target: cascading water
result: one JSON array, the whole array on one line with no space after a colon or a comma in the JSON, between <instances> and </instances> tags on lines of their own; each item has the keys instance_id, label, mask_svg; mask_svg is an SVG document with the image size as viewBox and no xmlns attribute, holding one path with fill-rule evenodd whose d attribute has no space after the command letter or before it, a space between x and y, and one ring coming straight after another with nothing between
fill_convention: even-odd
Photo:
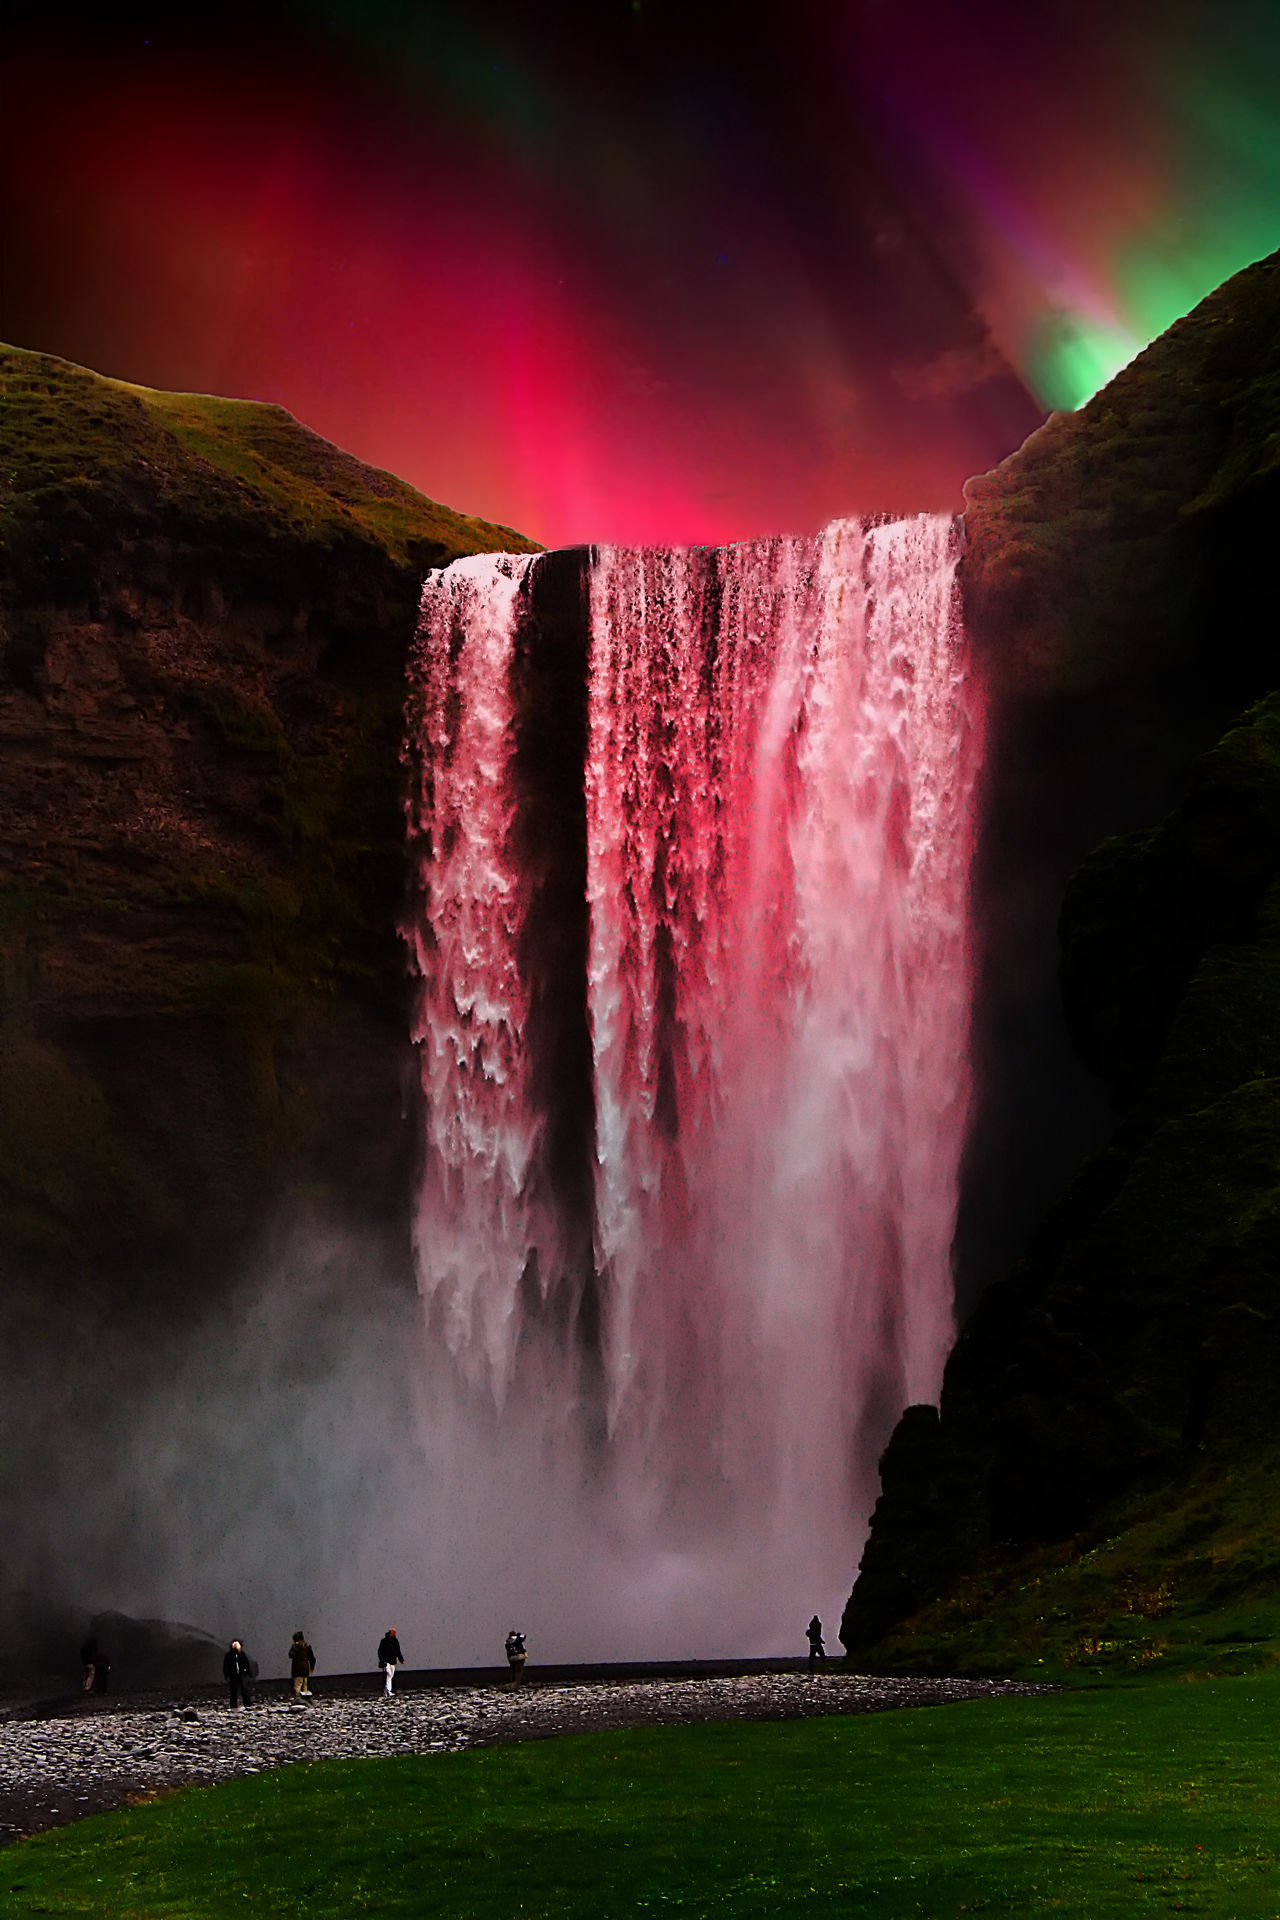
<instances>
[{"instance_id":1,"label":"cascading water","mask_svg":"<svg viewBox=\"0 0 1280 1920\"><path fill-rule=\"evenodd\" d=\"M591 1559L593 1605L626 1591L627 1645L657 1652L775 1649L817 1603L838 1607L854 1570L883 1440L903 1404L935 1396L952 1330L949 1258L967 1094L968 953L966 911L978 729L955 598L958 529L949 518L836 523L816 538L687 551L599 549L586 566L585 710L577 788L537 817L559 823L561 862L587 906L579 977L557 981L590 1039L590 1085L571 1095L586 1110L581 1183L541 1151L564 1095L533 1009L545 996L520 821L532 803L518 748L528 658L537 654L537 560L485 555L428 577L415 664L409 821L421 902L412 937L421 983L418 1029L425 1149L417 1237L420 1281L436 1343L467 1390L436 1397L427 1424L471 1421L469 1445L521 1461L529 1544L520 1554L523 1591L545 1591L564 1619L556 1562Z\"/></svg>"},{"instance_id":2,"label":"cascading water","mask_svg":"<svg viewBox=\"0 0 1280 1920\"><path fill-rule=\"evenodd\" d=\"M420 785L410 821L425 849L426 917L411 929L423 989L414 1038L418 1049L426 1131L418 1252L420 1288L428 1305L441 1302L445 1341L471 1377L486 1374L501 1399L509 1374L517 1329L516 1298L531 1234L526 1186L537 1123L528 1099L523 1030L528 1005L518 961L522 885L509 848L513 803L509 780L513 730L509 658L516 600L531 561L484 557L456 563L433 594L424 594L418 646Z\"/></svg>"}]
</instances>

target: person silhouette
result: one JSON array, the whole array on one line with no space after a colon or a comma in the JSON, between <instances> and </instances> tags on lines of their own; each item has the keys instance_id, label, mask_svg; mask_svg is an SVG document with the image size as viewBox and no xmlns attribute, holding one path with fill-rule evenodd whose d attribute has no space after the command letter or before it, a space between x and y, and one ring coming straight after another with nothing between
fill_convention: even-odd
<instances>
[{"instance_id":1,"label":"person silhouette","mask_svg":"<svg viewBox=\"0 0 1280 1920\"><path fill-rule=\"evenodd\" d=\"M404 1662L404 1657L400 1647L395 1627L389 1627L378 1646L377 1660L384 1673L384 1698L392 1698L396 1666Z\"/></svg>"},{"instance_id":2,"label":"person silhouette","mask_svg":"<svg viewBox=\"0 0 1280 1920\"><path fill-rule=\"evenodd\" d=\"M294 1697L311 1697L310 1677L316 1666L314 1651L306 1640L303 1630L296 1630L288 1652Z\"/></svg>"},{"instance_id":3,"label":"person silhouette","mask_svg":"<svg viewBox=\"0 0 1280 1920\"><path fill-rule=\"evenodd\" d=\"M229 1706L234 1709L242 1703L247 1708L254 1704L254 1665L238 1638L231 1642L223 1661L223 1672L229 1686Z\"/></svg>"},{"instance_id":4,"label":"person silhouette","mask_svg":"<svg viewBox=\"0 0 1280 1920\"><path fill-rule=\"evenodd\" d=\"M809 1647L808 1665L811 1670L821 1663L825 1663L826 1656L823 1641L823 1631L821 1619L815 1612L806 1630Z\"/></svg>"}]
</instances>

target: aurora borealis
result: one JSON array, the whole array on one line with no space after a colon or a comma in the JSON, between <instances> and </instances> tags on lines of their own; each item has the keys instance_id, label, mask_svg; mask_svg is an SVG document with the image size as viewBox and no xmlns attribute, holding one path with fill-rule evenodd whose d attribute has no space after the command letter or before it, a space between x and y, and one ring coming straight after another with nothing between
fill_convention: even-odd
<instances>
[{"instance_id":1,"label":"aurora borealis","mask_svg":"<svg viewBox=\"0 0 1280 1920\"><path fill-rule=\"evenodd\" d=\"M0 336L133 381L279 400L315 429L448 504L520 527L542 540L709 541L812 528L841 512L956 507L962 480L1015 447L1049 407L1079 404L1152 336L1280 236L1280 16L1263 0L1092 5L808 0L784 10L635 0L471 10L399 0L275 1L253 10L124 8L79 38L33 7L11 8L5 31L6 274Z\"/></svg>"}]
</instances>

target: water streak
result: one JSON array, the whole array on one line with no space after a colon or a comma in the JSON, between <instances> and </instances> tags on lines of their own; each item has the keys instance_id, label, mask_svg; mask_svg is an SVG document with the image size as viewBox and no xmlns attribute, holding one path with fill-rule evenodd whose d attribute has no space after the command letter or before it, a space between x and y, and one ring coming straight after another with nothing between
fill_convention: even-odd
<instances>
[{"instance_id":1,"label":"water streak","mask_svg":"<svg viewBox=\"0 0 1280 1920\"><path fill-rule=\"evenodd\" d=\"M518 961L522 880L509 848L514 812L510 775L513 720L510 692L510 648L517 601L530 565L528 558L482 556L458 562L426 583L412 669L417 720L408 761L415 777L408 813L423 908L408 929L422 991L413 1037L418 1049L425 1147L416 1236L420 1288L451 1352L469 1379L486 1379L501 1398L510 1373L518 1329L517 1296L533 1230L524 1195L538 1122L527 1097L523 1030L528 1008Z\"/></svg>"}]
</instances>

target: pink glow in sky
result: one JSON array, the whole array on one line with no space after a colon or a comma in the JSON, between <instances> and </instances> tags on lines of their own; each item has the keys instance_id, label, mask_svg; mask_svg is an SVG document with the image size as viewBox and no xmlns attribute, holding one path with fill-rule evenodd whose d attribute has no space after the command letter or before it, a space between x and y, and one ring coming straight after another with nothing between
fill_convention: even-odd
<instances>
[{"instance_id":1,"label":"pink glow in sky","mask_svg":"<svg viewBox=\"0 0 1280 1920\"><path fill-rule=\"evenodd\" d=\"M497 0L482 18L408 0L266 0L159 19L128 5L75 42L47 15L10 24L0 162L6 177L8 282L0 299L0 336L141 383L272 399L360 457L397 472L431 496L559 545L580 540L708 542L814 528L840 513L958 507L962 481L1016 447L1050 405L1072 405L1227 273L1276 244L1280 144L1266 90L1280 37L1252 0L1223 0L1211 32L1186 0L1096 10L981 0L965 13L925 0L904 33L901 12L876 0L807 0L782 32L768 8L551 2L538 15Z\"/></svg>"}]
</instances>

